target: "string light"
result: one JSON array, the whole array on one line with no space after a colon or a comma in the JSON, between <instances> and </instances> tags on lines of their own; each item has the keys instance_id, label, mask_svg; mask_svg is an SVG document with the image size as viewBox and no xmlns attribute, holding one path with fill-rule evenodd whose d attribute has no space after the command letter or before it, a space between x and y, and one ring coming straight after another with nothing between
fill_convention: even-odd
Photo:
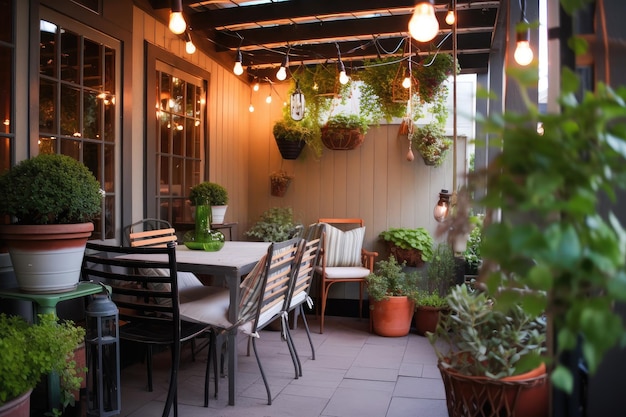
<instances>
[{"instance_id":1,"label":"string light","mask_svg":"<svg viewBox=\"0 0 626 417\"><path fill-rule=\"evenodd\" d=\"M172 33L179 35L184 33L187 29L187 25L185 20L182 14L183 7L182 6L182 0L172 0L171 5L171 9L169 17L169 28Z\"/></svg>"},{"instance_id":2,"label":"string light","mask_svg":"<svg viewBox=\"0 0 626 417\"><path fill-rule=\"evenodd\" d=\"M526 66L530 64L533 60L534 56L529 40L530 40L530 30L528 27L528 22L525 16L526 0L520 0L520 6L521 10L520 23L521 28L517 32L516 40L517 42L514 54L514 59L519 65Z\"/></svg>"},{"instance_id":3,"label":"string light","mask_svg":"<svg viewBox=\"0 0 626 417\"><path fill-rule=\"evenodd\" d=\"M341 59L341 53L339 47L339 46L336 42L336 46L338 53L338 64L340 72L339 75L339 82L343 85L347 84L348 83L350 79L347 75L346 72L345 67Z\"/></svg>"},{"instance_id":4,"label":"string light","mask_svg":"<svg viewBox=\"0 0 626 417\"><path fill-rule=\"evenodd\" d=\"M242 64L242 55L240 49L241 48L238 48L237 53L237 58L233 68L233 73L238 76L243 74L244 70Z\"/></svg>"},{"instance_id":5,"label":"string light","mask_svg":"<svg viewBox=\"0 0 626 417\"><path fill-rule=\"evenodd\" d=\"M415 7L413 15L409 23L409 32L413 38L420 42L427 42L433 39L439 33L439 24L436 18L434 8L433 0L427 0L425 1L421 0Z\"/></svg>"},{"instance_id":6,"label":"string light","mask_svg":"<svg viewBox=\"0 0 626 417\"><path fill-rule=\"evenodd\" d=\"M411 82L412 75L411 62L410 55L407 61L408 71L408 75L403 79L402 83L402 87L406 89L410 88L412 83Z\"/></svg>"},{"instance_id":7,"label":"string light","mask_svg":"<svg viewBox=\"0 0 626 417\"><path fill-rule=\"evenodd\" d=\"M265 100L267 104L270 104L272 101L272 85L270 81L269 86L269 93Z\"/></svg>"},{"instance_id":8,"label":"string light","mask_svg":"<svg viewBox=\"0 0 626 417\"><path fill-rule=\"evenodd\" d=\"M196 48L194 44L190 35L189 31L185 31L185 49L187 54L193 54L196 52Z\"/></svg>"},{"instance_id":9,"label":"string light","mask_svg":"<svg viewBox=\"0 0 626 417\"><path fill-rule=\"evenodd\" d=\"M253 91L257 92L258 90L259 92L260 86L260 85L258 81L256 81L253 86Z\"/></svg>"},{"instance_id":10,"label":"string light","mask_svg":"<svg viewBox=\"0 0 626 417\"><path fill-rule=\"evenodd\" d=\"M286 69L289 63L289 52L286 53L285 59L283 63L276 74L276 78L280 81L284 81L286 79L287 75Z\"/></svg>"},{"instance_id":11,"label":"string light","mask_svg":"<svg viewBox=\"0 0 626 417\"><path fill-rule=\"evenodd\" d=\"M445 20L448 25L452 26L455 22L456 18L454 10L453 0L451 0L448 6L448 12L447 12Z\"/></svg>"}]
</instances>

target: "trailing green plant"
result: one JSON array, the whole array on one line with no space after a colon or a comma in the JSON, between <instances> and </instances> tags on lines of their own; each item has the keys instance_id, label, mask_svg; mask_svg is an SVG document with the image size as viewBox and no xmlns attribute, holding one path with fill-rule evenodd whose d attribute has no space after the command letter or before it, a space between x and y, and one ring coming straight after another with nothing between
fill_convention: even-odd
<instances>
[{"instance_id":1,"label":"trailing green plant","mask_svg":"<svg viewBox=\"0 0 626 417\"><path fill-rule=\"evenodd\" d=\"M228 204L228 194L226 189L222 186L216 183L206 181L190 188L189 199L192 206L203 205L209 205L213 206L224 205Z\"/></svg>"},{"instance_id":2,"label":"trailing green plant","mask_svg":"<svg viewBox=\"0 0 626 417\"><path fill-rule=\"evenodd\" d=\"M41 154L33 158L21 161L0 176L0 213L15 217L17 224L60 224L81 223L90 221L101 212L103 195L100 188L100 184L89 169L82 163L67 155L55 154Z\"/></svg>"},{"instance_id":3,"label":"trailing green plant","mask_svg":"<svg viewBox=\"0 0 626 417\"><path fill-rule=\"evenodd\" d=\"M68 405L74 405L73 392L79 389L82 378L77 373L85 369L77 369L73 354L78 345L84 341L85 331L82 327L76 326L70 321L57 322L56 317L52 314L39 315L36 324L30 324L20 316L10 316L3 313L0 316L0 406L34 388L43 376L53 372L59 373L61 385L61 404L51 406L60 406L64 408ZM59 415L60 410L53 410L54 414Z\"/></svg>"},{"instance_id":4,"label":"trailing green plant","mask_svg":"<svg viewBox=\"0 0 626 417\"><path fill-rule=\"evenodd\" d=\"M449 150L453 143L451 139L446 136L443 125L436 122L432 122L422 126L415 126L409 134L409 138L413 147L419 152L426 163L437 167L441 165L445 159Z\"/></svg>"},{"instance_id":5,"label":"trailing green plant","mask_svg":"<svg viewBox=\"0 0 626 417\"><path fill-rule=\"evenodd\" d=\"M256 238L268 242L278 242L286 240L291 236L298 225L294 220L293 211L291 207L274 207L267 210L261 215L259 220L246 232L247 236Z\"/></svg>"},{"instance_id":6,"label":"trailing green plant","mask_svg":"<svg viewBox=\"0 0 626 417\"><path fill-rule=\"evenodd\" d=\"M389 242L398 247L404 249L415 249L421 251L422 260L426 262L432 258L433 254L433 247L434 241L432 235L423 227L413 229L407 228L390 228L380 233L379 237L385 241Z\"/></svg>"},{"instance_id":7,"label":"trailing green plant","mask_svg":"<svg viewBox=\"0 0 626 417\"><path fill-rule=\"evenodd\" d=\"M414 76L417 81L418 86L417 91L421 102L426 103L432 103L436 101L438 97L445 97L447 93L445 83L449 76L453 74L454 62L453 55L446 53L437 53L434 55L430 55L423 57L419 65L413 72ZM457 74L460 69L457 65Z\"/></svg>"},{"instance_id":8,"label":"trailing green plant","mask_svg":"<svg viewBox=\"0 0 626 417\"><path fill-rule=\"evenodd\" d=\"M387 260L377 261L374 272L369 274L366 279L369 297L375 301L387 300L391 296L406 296L413 301L417 301L418 295L418 278L416 273L407 273L402 270L404 265L398 264L396 258L392 256Z\"/></svg>"},{"instance_id":9,"label":"trailing green plant","mask_svg":"<svg viewBox=\"0 0 626 417\"><path fill-rule=\"evenodd\" d=\"M544 359L540 356L545 352L546 326L545 319L528 314L519 304L508 304L502 309L498 308L498 301L479 291L470 291L467 285L460 285L453 288L447 298L448 312L441 315L435 332L427 334L442 367L453 369L464 375L481 376L498 379L505 377L524 373L539 366Z\"/></svg>"},{"instance_id":10,"label":"trailing green plant","mask_svg":"<svg viewBox=\"0 0 626 417\"><path fill-rule=\"evenodd\" d=\"M393 85L402 61L396 57L389 57L372 60L366 60L363 69L357 73L357 77L363 83L359 85L360 97L360 114L370 120L377 122L384 118L388 123L395 117L399 118L404 116L406 112L406 101L400 102L394 101L393 92Z\"/></svg>"},{"instance_id":11,"label":"trailing green plant","mask_svg":"<svg viewBox=\"0 0 626 417\"><path fill-rule=\"evenodd\" d=\"M369 127L369 123L368 119L363 116L354 114L338 114L330 117L327 121L324 126L329 128L342 129L357 129L363 134L367 133Z\"/></svg>"},{"instance_id":12,"label":"trailing green plant","mask_svg":"<svg viewBox=\"0 0 626 417\"><path fill-rule=\"evenodd\" d=\"M305 117L302 121L293 121L289 115L284 115L282 119L276 121L273 127L273 134L275 138L280 138L289 141L304 141L318 159L321 156L323 147L321 140L321 132L318 124L314 124L310 119Z\"/></svg>"}]
</instances>

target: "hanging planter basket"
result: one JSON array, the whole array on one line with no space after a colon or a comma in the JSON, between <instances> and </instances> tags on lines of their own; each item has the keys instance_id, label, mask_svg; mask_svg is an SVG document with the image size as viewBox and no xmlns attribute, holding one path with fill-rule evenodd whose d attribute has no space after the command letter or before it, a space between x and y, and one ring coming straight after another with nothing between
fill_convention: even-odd
<instances>
[{"instance_id":1,"label":"hanging planter basket","mask_svg":"<svg viewBox=\"0 0 626 417\"><path fill-rule=\"evenodd\" d=\"M270 176L270 187L272 196L280 197L284 197L287 190L293 179L293 176L288 175L286 172L281 170L273 173Z\"/></svg>"},{"instance_id":2,"label":"hanging planter basket","mask_svg":"<svg viewBox=\"0 0 626 417\"><path fill-rule=\"evenodd\" d=\"M329 127L321 127L321 135L322 141L325 147L332 150L353 150L362 144L364 140L364 135L361 130L356 129Z\"/></svg>"},{"instance_id":3,"label":"hanging planter basket","mask_svg":"<svg viewBox=\"0 0 626 417\"><path fill-rule=\"evenodd\" d=\"M294 160L298 158L305 145L305 141L303 140L298 141L288 140L281 138L275 138L276 143L278 147L280 153L283 159Z\"/></svg>"}]
</instances>

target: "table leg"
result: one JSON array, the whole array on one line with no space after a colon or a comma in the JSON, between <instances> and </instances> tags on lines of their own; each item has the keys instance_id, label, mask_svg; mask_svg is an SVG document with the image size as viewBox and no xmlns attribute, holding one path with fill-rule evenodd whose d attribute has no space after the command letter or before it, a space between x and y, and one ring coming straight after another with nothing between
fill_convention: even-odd
<instances>
[{"instance_id":1,"label":"table leg","mask_svg":"<svg viewBox=\"0 0 626 417\"><path fill-rule=\"evenodd\" d=\"M235 406L236 381L237 368L237 337L238 329L233 329L228 334L228 371L229 393L229 405ZM233 272L228 274L226 277L230 290L230 299L229 320L234 324L238 318L239 294L239 287L241 278L238 273Z\"/></svg>"}]
</instances>

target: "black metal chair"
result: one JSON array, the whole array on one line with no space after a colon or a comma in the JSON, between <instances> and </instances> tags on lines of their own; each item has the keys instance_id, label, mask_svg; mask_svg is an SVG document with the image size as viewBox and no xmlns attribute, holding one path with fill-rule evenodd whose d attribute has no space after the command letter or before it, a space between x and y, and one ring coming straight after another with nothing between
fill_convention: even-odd
<instances>
[{"instance_id":1,"label":"black metal chair","mask_svg":"<svg viewBox=\"0 0 626 417\"><path fill-rule=\"evenodd\" d=\"M174 415L178 416L177 397L177 379L182 343L210 330L209 325L189 322L180 319L175 242L168 242L166 247L119 247L97 244L88 242L82 268L82 280L104 282L112 287L112 299L119 308L120 327L119 332L120 339L147 345L151 347L156 345L167 346L171 349L171 364L168 393L162 416L168 416L174 406ZM146 255L162 255L163 261L147 261L139 258Z\"/></svg>"}]
</instances>

